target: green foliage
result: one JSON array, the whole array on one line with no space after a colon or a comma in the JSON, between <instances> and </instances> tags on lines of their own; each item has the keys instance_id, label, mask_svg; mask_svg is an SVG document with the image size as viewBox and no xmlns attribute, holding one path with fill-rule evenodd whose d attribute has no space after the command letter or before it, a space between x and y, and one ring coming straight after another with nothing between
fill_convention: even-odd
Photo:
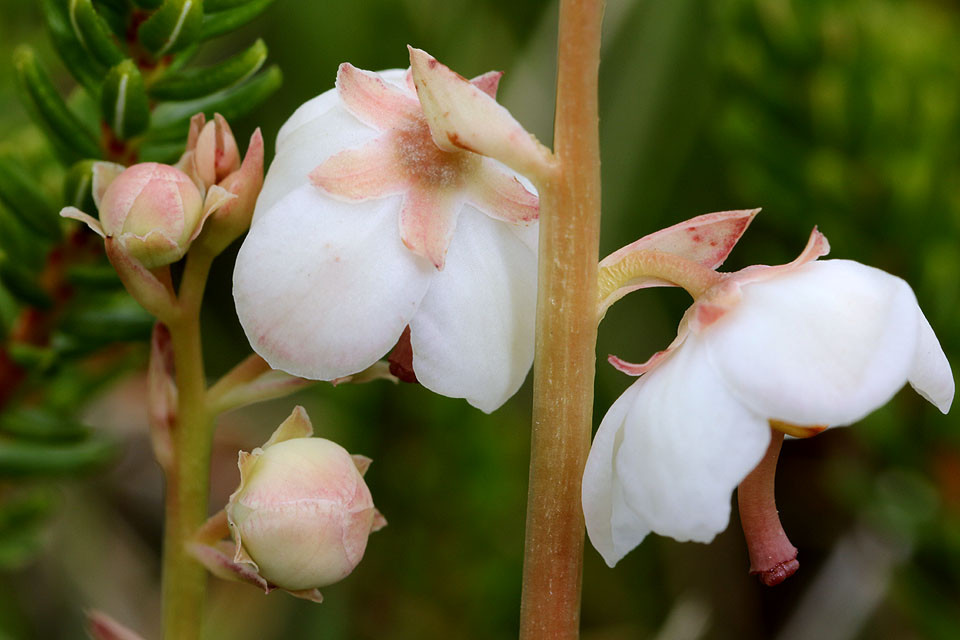
<instances>
[{"instance_id":1,"label":"green foliage","mask_svg":"<svg viewBox=\"0 0 960 640\"><path fill-rule=\"evenodd\" d=\"M48 62L42 45L20 46L12 55L19 96L55 154L51 158L9 141L0 141L0 570L20 567L38 549L44 524L55 504L43 486L51 480L101 470L119 455L116 441L75 420L85 405L107 383L132 366L142 366L146 350L141 345L148 341L154 319L128 296L103 254L102 241L84 228L59 218L58 211L69 204L95 216L91 168L98 159L132 165L162 148L166 161L182 154L189 117L201 109L234 117L257 107L280 86L280 72L275 66L257 75L268 54L262 39L220 62L190 69L204 36L229 32L260 13L268 3L252 0L210 2L212 14L206 16L202 0L137 1L117 0L44 0L39 4L54 50L78 85L65 93L62 74Z\"/></svg>"}]
</instances>

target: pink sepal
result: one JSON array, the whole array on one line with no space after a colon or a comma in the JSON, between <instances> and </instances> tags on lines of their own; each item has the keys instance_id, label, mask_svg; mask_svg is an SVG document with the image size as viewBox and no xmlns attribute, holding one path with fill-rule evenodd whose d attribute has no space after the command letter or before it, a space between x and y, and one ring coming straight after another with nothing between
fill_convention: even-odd
<instances>
[{"instance_id":1,"label":"pink sepal","mask_svg":"<svg viewBox=\"0 0 960 640\"><path fill-rule=\"evenodd\" d=\"M416 101L400 89L385 82L376 74L359 69L348 63L344 63L339 66L336 82L338 94L347 110L364 123L379 131L403 127L412 123L416 119L418 112Z\"/></svg>"},{"instance_id":2,"label":"pink sepal","mask_svg":"<svg viewBox=\"0 0 960 640\"><path fill-rule=\"evenodd\" d=\"M467 150L496 159L522 174L536 178L545 177L552 171L552 154L520 125L506 109L495 101L490 95L444 65L424 51L408 46L412 71L419 99L433 139L437 146L447 151Z\"/></svg>"},{"instance_id":3,"label":"pink sepal","mask_svg":"<svg viewBox=\"0 0 960 640\"><path fill-rule=\"evenodd\" d=\"M515 224L528 224L537 220L539 213L539 198L527 190L516 177L496 168L495 163L486 162L478 167L475 178L470 183L470 202L492 218Z\"/></svg>"},{"instance_id":4,"label":"pink sepal","mask_svg":"<svg viewBox=\"0 0 960 640\"><path fill-rule=\"evenodd\" d=\"M645 236L607 256L599 264L600 268L612 266L632 253L643 251L659 251L679 256L713 270L723 263L760 209L718 212L701 215ZM655 277L636 278L628 284L615 290L601 302L601 308L607 308L628 293L644 288L662 286L676 286L671 283Z\"/></svg>"},{"instance_id":5,"label":"pink sepal","mask_svg":"<svg viewBox=\"0 0 960 640\"><path fill-rule=\"evenodd\" d=\"M388 147L388 141L380 137L359 147L340 152L332 156L310 172L309 177L313 184L336 198L351 201L360 201L398 194L408 190L410 181L402 170L395 156Z\"/></svg>"},{"instance_id":6,"label":"pink sepal","mask_svg":"<svg viewBox=\"0 0 960 640\"><path fill-rule=\"evenodd\" d=\"M427 259L439 270L443 270L447 250L455 227L460 205L452 195L442 191L413 188L405 195L399 219L400 237L403 244L413 252Z\"/></svg>"}]
</instances>

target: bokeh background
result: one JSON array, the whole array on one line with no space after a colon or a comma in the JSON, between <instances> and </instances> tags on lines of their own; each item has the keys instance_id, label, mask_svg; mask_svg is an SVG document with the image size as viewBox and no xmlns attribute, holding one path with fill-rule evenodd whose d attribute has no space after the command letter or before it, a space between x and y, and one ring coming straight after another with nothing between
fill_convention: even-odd
<instances>
[{"instance_id":1,"label":"bokeh background","mask_svg":"<svg viewBox=\"0 0 960 640\"><path fill-rule=\"evenodd\" d=\"M830 238L834 255L878 266L909 281L955 368L960 359L960 3L947 0L608 0L601 78L601 126L603 157L603 255L653 230L707 211L764 207L724 268L789 261L800 251L815 223ZM784 585L768 590L747 575L748 559L737 519L711 545L683 544L653 536L611 570L587 544L581 625L584 639L681 638L959 638L960 625L960 416L943 416L907 389L860 424L785 445L778 472L778 501L784 526L800 552L801 570ZM220 507L237 482L236 450L259 445L297 402L306 406L319 433L375 460L366 480L390 525L371 538L365 559L350 578L325 590L322 606L211 580L208 639L510 638L517 633L529 441L530 384L493 416L412 385L374 384L316 387L295 397L226 415L221 421L215 452L212 506ZM243 30L207 44L201 58L214 62L262 36L284 73L284 85L263 107L233 124L239 141L260 125L271 148L280 125L300 103L332 87L337 65L345 60L367 70L406 66L406 43L424 48L466 76L502 68L501 101L545 142L550 140L557 2L542 0L361 0L336 2L282 0ZM0 638L82 638L83 609L103 609L149 638L157 638L161 481L148 449L141 374L135 366L104 393L88 400L85 420L121 440L123 456L99 472L48 486L55 506L28 552L0 547ZM595 422L631 381L604 363L608 352L639 361L669 342L688 299L679 289L635 293L611 310L600 329ZM230 276L234 248L216 264L204 317L208 371L216 377L249 352L232 307ZM0 64L0 149L16 149L31 172L54 181L62 174L16 97L11 64ZM1 0L0 60L9 61L16 43L32 43L66 96L75 85L52 53L35 3ZM142 366L145 350L131 356Z\"/></svg>"}]
</instances>

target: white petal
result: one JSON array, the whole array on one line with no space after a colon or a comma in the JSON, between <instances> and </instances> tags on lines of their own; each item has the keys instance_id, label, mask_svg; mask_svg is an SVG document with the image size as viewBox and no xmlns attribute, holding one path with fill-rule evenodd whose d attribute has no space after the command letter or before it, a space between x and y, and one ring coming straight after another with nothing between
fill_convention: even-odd
<instances>
[{"instance_id":1,"label":"white petal","mask_svg":"<svg viewBox=\"0 0 960 640\"><path fill-rule=\"evenodd\" d=\"M332 155L346 149L363 145L381 134L358 120L336 101L325 113L303 124L287 137L283 145L278 144L278 149L265 178L263 188L258 198L254 216L254 220L270 209L282 198L294 190L309 182L309 173Z\"/></svg>"},{"instance_id":2,"label":"white petal","mask_svg":"<svg viewBox=\"0 0 960 640\"><path fill-rule=\"evenodd\" d=\"M614 404L601 427L590 455L584 480L584 501L589 537L611 567L651 531L683 541L708 542L728 525L732 491L761 459L769 442L770 430L765 420L744 407L728 390L710 363L703 342L692 337L665 362L641 378ZM611 466L609 534L599 520L605 507L598 494L603 485L601 465ZM587 500L598 500L600 507L588 506Z\"/></svg>"},{"instance_id":3,"label":"white petal","mask_svg":"<svg viewBox=\"0 0 960 640\"><path fill-rule=\"evenodd\" d=\"M331 89L300 106L281 128L277 138L276 155L269 168L254 214L255 218L272 207L279 200L295 189L309 182L308 174L331 155L350 148L360 146L382 134L361 122L343 107L335 89ZM411 93L405 83L405 71L394 69L379 74L384 80Z\"/></svg>"},{"instance_id":4,"label":"white petal","mask_svg":"<svg viewBox=\"0 0 960 640\"><path fill-rule=\"evenodd\" d=\"M399 196L360 203L339 203L308 184L296 190L255 221L239 253L234 274L234 294L240 321L253 347L271 366L302 377L327 380L354 373L367 368L394 346L427 290L435 268L428 262L414 255L400 243L398 228Z\"/></svg>"},{"instance_id":5,"label":"white petal","mask_svg":"<svg viewBox=\"0 0 960 640\"><path fill-rule=\"evenodd\" d=\"M908 379L915 391L938 408L945 415L948 411L954 398L955 384L950 366L940 344L929 323L918 308L918 340L916 353Z\"/></svg>"},{"instance_id":6,"label":"white petal","mask_svg":"<svg viewBox=\"0 0 960 640\"><path fill-rule=\"evenodd\" d=\"M624 555L637 546L651 530L624 504L622 486L618 477L614 476L616 456L622 443L624 419L632 407L641 386L638 381L630 386L614 403L603 418L594 438L587 460L583 476L581 496L588 538L610 567L614 566ZM613 536L615 516L617 536Z\"/></svg>"},{"instance_id":7,"label":"white petal","mask_svg":"<svg viewBox=\"0 0 960 640\"><path fill-rule=\"evenodd\" d=\"M295 134L300 127L315 119L324 115L335 105L339 103L339 98L336 89L331 89L308 101L297 108L287 121L281 127L277 136L277 154L281 153L288 138ZM404 90L414 96L415 92L411 91L406 84L406 69L392 69L379 72L378 75L385 81ZM330 77L332 85L334 77Z\"/></svg>"},{"instance_id":8,"label":"white petal","mask_svg":"<svg viewBox=\"0 0 960 640\"><path fill-rule=\"evenodd\" d=\"M533 360L536 286L536 256L513 232L508 224L493 220L469 206L464 206L448 251L444 269L437 274L410 325L414 372L422 385L442 395L466 398L470 404L489 413L499 407L519 389L529 370Z\"/></svg>"},{"instance_id":9,"label":"white petal","mask_svg":"<svg viewBox=\"0 0 960 640\"><path fill-rule=\"evenodd\" d=\"M913 292L903 280L874 268L846 260L814 261L786 274L742 287L743 299L737 307L704 331L703 338L709 343L711 356L731 389L758 414L796 424L837 426L856 422L888 401L905 383L915 360L920 313Z\"/></svg>"}]
</instances>

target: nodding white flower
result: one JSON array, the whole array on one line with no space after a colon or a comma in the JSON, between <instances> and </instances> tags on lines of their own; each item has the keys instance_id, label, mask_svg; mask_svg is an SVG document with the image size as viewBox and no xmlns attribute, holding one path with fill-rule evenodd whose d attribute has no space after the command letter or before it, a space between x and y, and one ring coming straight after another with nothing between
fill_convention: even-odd
<instances>
[{"instance_id":1,"label":"nodding white flower","mask_svg":"<svg viewBox=\"0 0 960 640\"><path fill-rule=\"evenodd\" d=\"M543 162L540 147L493 98L501 73L488 73L467 82L423 52L411 48L412 69L373 73L342 64L334 88L302 105L279 131L276 156L265 179L251 229L238 255L233 287L239 318L254 349L273 367L306 378L332 380L365 369L396 347L391 359L396 375L444 395L461 398L489 413L519 389L533 361L538 197L506 164L523 170Z\"/></svg>"},{"instance_id":2,"label":"nodding white flower","mask_svg":"<svg viewBox=\"0 0 960 640\"><path fill-rule=\"evenodd\" d=\"M611 567L652 532L686 541L708 542L728 525L732 490L741 484L740 509L752 561L751 571L768 584L777 584L797 569L796 553L781 529L773 500L773 472L783 433L800 437L858 421L887 402L906 382L946 414L953 400L954 382L949 364L910 287L898 277L849 260L815 260L830 250L825 238L816 229L800 258L782 267L754 266L731 274L717 274L711 265L686 264L687 271L702 269L694 303L684 316L675 342L642 365L633 365L611 356L611 364L638 378L609 409L595 436L583 476L582 499L589 539ZM694 219L665 231L653 242L637 241L645 256L621 250L600 264L613 270L624 258L678 264L670 247L679 236L700 234ZM670 267L651 270L669 274Z\"/></svg>"}]
</instances>

